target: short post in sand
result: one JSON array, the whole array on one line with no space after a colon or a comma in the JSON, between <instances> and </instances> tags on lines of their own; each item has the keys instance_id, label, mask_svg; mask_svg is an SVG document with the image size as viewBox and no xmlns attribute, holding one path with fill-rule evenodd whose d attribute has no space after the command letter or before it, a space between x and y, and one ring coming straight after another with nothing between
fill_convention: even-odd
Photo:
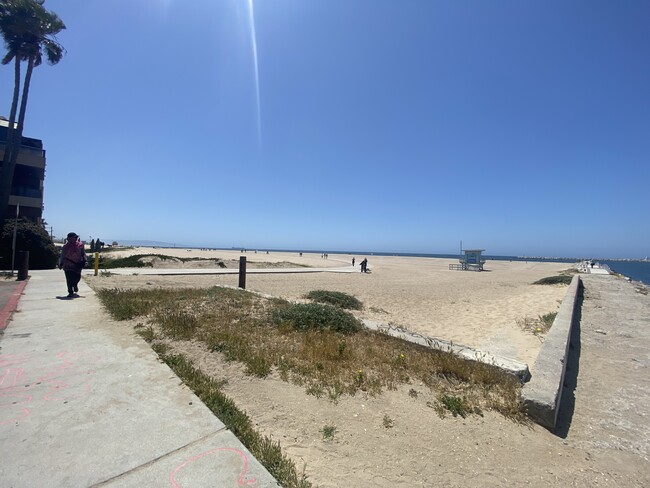
<instances>
[{"instance_id":1,"label":"short post in sand","mask_svg":"<svg viewBox=\"0 0 650 488\"><path fill-rule=\"evenodd\" d=\"M243 289L245 289L246 277L246 259L245 255L240 257L239 266L239 287Z\"/></svg>"},{"instance_id":2,"label":"short post in sand","mask_svg":"<svg viewBox=\"0 0 650 488\"><path fill-rule=\"evenodd\" d=\"M98 274L99 257L99 253L95 251L94 256L94 276L97 276Z\"/></svg>"}]
</instances>

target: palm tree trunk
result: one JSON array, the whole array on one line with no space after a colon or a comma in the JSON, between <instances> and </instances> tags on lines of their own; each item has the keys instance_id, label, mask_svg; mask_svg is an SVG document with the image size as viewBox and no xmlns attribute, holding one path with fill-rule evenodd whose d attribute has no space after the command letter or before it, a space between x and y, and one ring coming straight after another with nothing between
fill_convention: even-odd
<instances>
[{"instance_id":1,"label":"palm tree trunk","mask_svg":"<svg viewBox=\"0 0 650 488\"><path fill-rule=\"evenodd\" d=\"M14 90L7 133L7 139L5 145L5 149L2 168L2 176L0 184L0 227L7 216L7 212L15 168L15 162L12 166L13 153L17 151L14 149L16 138L16 131L15 126L21 82L20 64L21 64L20 56L15 56L15 75ZM21 141L22 137L17 140ZM18 147L21 147L19 142Z\"/></svg>"},{"instance_id":2,"label":"palm tree trunk","mask_svg":"<svg viewBox=\"0 0 650 488\"><path fill-rule=\"evenodd\" d=\"M28 60L28 64L23 87L20 109L16 134L16 138L14 145L16 150L12 154L12 164L15 166L19 150L21 145L27 104L28 100L30 84L34 66L35 60L33 56L30 56Z\"/></svg>"}]
</instances>

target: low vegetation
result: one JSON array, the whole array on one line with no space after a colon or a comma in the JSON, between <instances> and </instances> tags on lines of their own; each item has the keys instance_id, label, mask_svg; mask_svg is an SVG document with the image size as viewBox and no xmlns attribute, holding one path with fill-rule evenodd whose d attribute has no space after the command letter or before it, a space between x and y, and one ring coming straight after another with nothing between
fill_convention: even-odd
<instances>
[{"instance_id":1,"label":"low vegetation","mask_svg":"<svg viewBox=\"0 0 650 488\"><path fill-rule=\"evenodd\" d=\"M355 297L351 295L342 292L322 290L314 290L305 295L306 298L315 302L329 304L343 309L360 310L363 308L363 304Z\"/></svg>"},{"instance_id":2,"label":"low vegetation","mask_svg":"<svg viewBox=\"0 0 650 488\"><path fill-rule=\"evenodd\" d=\"M148 254L132 255L121 258L114 258L100 253L100 266L104 269L127 268L134 268L153 267L151 260L156 258L163 261L174 261L184 263L192 261L214 261L216 266L224 268L226 267L224 262L216 258L212 259L206 258L186 258L157 254ZM91 258L88 262L92 262Z\"/></svg>"},{"instance_id":3,"label":"low vegetation","mask_svg":"<svg viewBox=\"0 0 650 488\"><path fill-rule=\"evenodd\" d=\"M536 318L531 318L529 317L517 320L516 322L519 327L526 332L530 332L537 336L544 335L550 330L557 315L557 312L551 312L543 315L540 315Z\"/></svg>"},{"instance_id":4,"label":"low vegetation","mask_svg":"<svg viewBox=\"0 0 650 488\"><path fill-rule=\"evenodd\" d=\"M465 397L443 394L440 398L440 402L436 409L441 418L444 418L447 411L451 413L455 417L459 416L463 418L466 418L468 414L475 413L482 416L482 413L478 407L472 407Z\"/></svg>"},{"instance_id":5,"label":"low vegetation","mask_svg":"<svg viewBox=\"0 0 650 488\"><path fill-rule=\"evenodd\" d=\"M378 396L384 389L396 389L399 385L417 382L440 393L463 397L470 405L497 411L510 418L520 419L519 400L520 385L515 378L490 365L465 361L450 353L432 350L379 333L366 330L350 313L330 305L320 304L293 304L282 300L264 298L239 289L214 287L209 289L101 290L97 293L112 316L118 320L135 319L147 321L158 339L165 341L180 341L189 340L201 342L211 351L222 354L227 361L237 361L243 364L249 374L263 378L275 369L283 380L305 387L306 393L337 402L341 395L354 395L359 391ZM139 332L147 340L157 341L147 329Z\"/></svg>"},{"instance_id":6,"label":"low vegetation","mask_svg":"<svg viewBox=\"0 0 650 488\"><path fill-rule=\"evenodd\" d=\"M349 312L327 304L294 304L278 299L264 298L246 291L223 287L214 287L209 289L99 290L97 294L110 314L117 320L138 319L135 330L149 344L179 377L236 436L280 483L286 488L308 488L312 486L291 460L283 454L279 443L259 433L246 413L241 411L221 390L226 381L218 381L205 374L183 355L168 353L172 344L175 351L183 351L183 341L202 342L207 349L229 361L236 361L245 365L246 373L263 379L275 369L283 380L304 387L307 394L326 398L335 403L343 395L354 395L361 391L372 396L380 394L384 389L396 389L399 385L417 383L436 392L439 401L429 404L443 419L446 413L463 417L472 414L482 415L482 409L494 410L513 420L525 421L519 402L520 385L517 379L489 365L466 361L446 352L432 350L379 333L365 330ZM336 425L325 425L321 430L323 441L333 440L337 432ZM390 430L395 424L387 413L382 420L383 427ZM412 387L408 395L415 399L419 395Z\"/></svg>"},{"instance_id":7,"label":"low vegetation","mask_svg":"<svg viewBox=\"0 0 650 488\"><path fill-rule=\"evenodd\" d=\"M248 449L264 466L275 479L285 488L308 488L312 486L307 480L305 474L298 473L294 462L283 454L279 443L259 433L254 427L253 423L246 413L238 409L234 402L221 391L222 385L209 377L196 368L182 355L168 355L166 348L160 346L153 346L160 357L201 400Z\"/></svg>"},{"instance_id":8,"label":"low vegetation","mask_svg":"<svg viewBox=\"0 0 650 488\"><path fill-rule=\"evenodd\" d=\"M534 282L533 284L542 285L566 285L570 284L572 280L572 276L568 274L563 274L555 276L546 277Z\"/></svg>"},{"instance_id":9,"label":"low vegetation","mask_svg":"<svg viewBox=\"0 0 650 488\"><path fill-rule=\"evenodd\" d=\"M274 310L272 314L273 321L279 326L289 326L297 330L327 330L340 332L345 334L349 334L361 331L362 325L353 315L334 306L319 304L287 304Z\"/></svg>"},{"instance_id":10,"label":"low vegetation","mask_svg":"<svg viewBox=\"0 0 650 488\"><path fill-rule=\"evenodd\" d=\"M124 251L136 249L135 248L134 246L119 246L118 242L114 242L110 245L112 246L107 246L102 249L102 254L120 251Z\"/></svg>"},{"instance_id":11,"label":"low vegetation","mask_svg":"<svg viewBox=\"0 0 650 488\"><path fill-rule=\"evenodd\" d=\"M322 432L323 440L332 440L334 437L337 430L336 426L330 425L326 425L320 430L321 434Z\"/></svg>"}]
</instances>

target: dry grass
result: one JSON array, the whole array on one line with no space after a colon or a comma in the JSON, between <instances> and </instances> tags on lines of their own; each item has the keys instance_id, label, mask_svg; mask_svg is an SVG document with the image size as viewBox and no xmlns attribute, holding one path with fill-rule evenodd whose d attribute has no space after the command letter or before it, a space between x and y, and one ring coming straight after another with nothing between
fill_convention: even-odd
<instances>
[{"instance_id":1,"label":"dry grass","mask_svg":"<svg viewBox=\"0 0 650 488\"><path fill-rule=\"evenodd\" d=\"M306 387L306 393L336 401L342 395L354 395L360 391L376 396L386 389L394 389L399 385L418 381L442 395L462 397L472 409L495 410L510 418L522 419L519 404L519 384L516 379L492 366L463 360L449 353L436 351L376 332L361 330L357 332L340 332L327 327L299 330L287 320L279 321L272 319L277 312L293 305L282 300L265 298L237 289L214 287L209 289L149 290L100 290L98 294L111 314L118 320L144 316L157 332L170 339L202 341L211 350L222 354L226 360L242 362L250 375L265 377L275 369L283 380Z\"/></svg>"},{"instance_id":2,"label":"dry grass","mask_svg":"<svg viewBox=\"0 0 650 488\"><path fill-rule=\"evenodd\" d=\"M516 320L517 325L523 330L531 333L539 337L544 336L550 329L557 315L557 312L551 312L546 314L541 315L536 318L527 317Z\"/></svg>"}]
</instances>

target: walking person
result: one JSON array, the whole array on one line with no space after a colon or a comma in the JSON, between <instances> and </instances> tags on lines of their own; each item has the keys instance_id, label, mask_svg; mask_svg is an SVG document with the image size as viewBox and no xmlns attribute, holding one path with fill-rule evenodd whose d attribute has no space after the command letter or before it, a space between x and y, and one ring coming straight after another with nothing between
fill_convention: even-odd
<instances>
[{"instance_id":1,"label":"walking person","mask_svg":"<svg viewBox=\"0 0 650 488\"><path fill-rule=\"evenodd\" d=\"M352 261L352 265L354 268L355 263L355 259L353 256Z\"/></svg>"},{"instance_id":2,"label":"walking person","mask_svg":"<svg viewBox=\"0 0 650 488\"><path fill-rule=\"evenodd\" d=\"M78 286L81 276L81 271L86 263L86 256L84 246L79 239L79 235L71 231L67 236L67 243L63 246L59 262L59 269L63 269L65 274L68 292L68 298L73 298L78 291Z\"/></svg>"},{"instance_id":3,"label":"walking person","mask_svg":"<svg viewBox=\"0 0 650 488\"><path fill-rule=\"evenodd\" d=\"M367 271L367 258L364 258L362 262L360 264L361 268L361 272L364 273Z\"/></svg>"}]
</instances>

